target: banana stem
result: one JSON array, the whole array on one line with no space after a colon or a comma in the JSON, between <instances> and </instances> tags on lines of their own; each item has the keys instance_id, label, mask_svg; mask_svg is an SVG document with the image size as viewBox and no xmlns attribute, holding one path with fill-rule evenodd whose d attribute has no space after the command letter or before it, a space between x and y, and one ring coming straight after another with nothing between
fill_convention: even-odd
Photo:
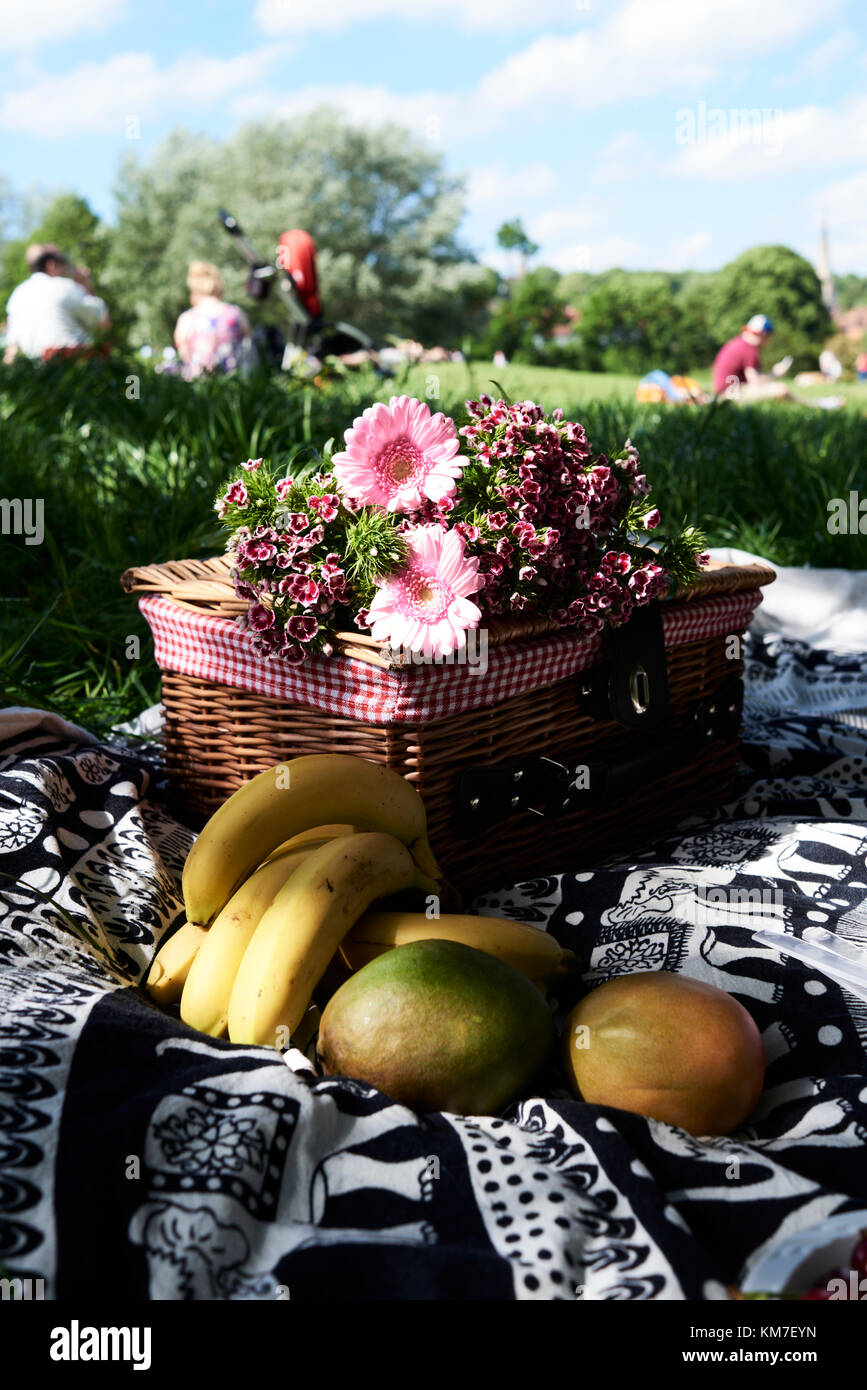
<instances>
[{"instance_id":1,"label":"banana stem","mask_svg":"<svg viewBox=\"0 0 867 1390\"><path fill-rule=\"evenodd\" d=\"M426 894L435 896L439 899L441 895L441 885L439 880L430 877L417 868L416 871L413 886Z\"/></svg>"},{"instance_id":2,"label":"banana stem","mask_svg":"<svg viewBox=\"0 0 867 1390\"><path fill-rule=\"evenodd\" d=\"M442 873L426 838L419 836L408 848L418 868L425 874L439 882L442 878Z\"/></svg>"}]
</instances>

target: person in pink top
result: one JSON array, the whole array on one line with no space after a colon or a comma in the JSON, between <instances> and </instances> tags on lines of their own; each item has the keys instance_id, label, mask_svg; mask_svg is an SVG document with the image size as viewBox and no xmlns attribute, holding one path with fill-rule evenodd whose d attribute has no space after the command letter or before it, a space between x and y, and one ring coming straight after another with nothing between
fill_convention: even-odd
<instances>
[{"instance_id":1,"label":"person in pink top","mask_svg":"<svg viewBox=\"0 0 867 1390\"><path fill-rule=\"evenodd\" d=\"M737 336L724 344L717 354L713 366L713 384L716 394L740 395L740 387L744 385L754 386L762 382L760 363L760 349L773 332L773 323L763 315L754 315ZM780 376L786 368L774 368L774 376ZM765 383L769 383L771 378L764 378Z\"/></svg>"},{"instance_id":2,"label":"person in pink top","mask_svg":"<svg viewBox=\"0 0 867 1390\"><path fill-rule=\"evenodd\" d=\"M188 380L209 372L230 372L245 364L250 351L250 326L244 313L238 306L223 301L223 281L217 266L200 261L193 261L190 265L187 282L192 307L180 314L175 328L174 341L181 364L182 373Z\"/></svg>"},{"instance_id":3,"label":"person in pink top","mask_svg":"<svg viewBox=\"0 0 867 1390\"><path fill-rule=\"evenodd\" d=\"M725 343L717 354L713 366L713 383L715 394L745 403L773 400L785 400L824 409L838 409L846 403L844 397L826 397L811 400L795 395L781 379L792 365L792 357L786 357L772 367L770 375L761 373L760 358L761 347L767 342L774 330L771 320L764 315L758 314L751 317L739 335Z\"/></svg>"}]
</instances>

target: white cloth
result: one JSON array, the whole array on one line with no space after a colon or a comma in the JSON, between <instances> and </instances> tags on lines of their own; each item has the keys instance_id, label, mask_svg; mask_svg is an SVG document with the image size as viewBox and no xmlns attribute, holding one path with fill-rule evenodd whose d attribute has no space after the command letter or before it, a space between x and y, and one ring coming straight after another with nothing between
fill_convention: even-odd
<instances>
[{"instance_id":1,"label":"white cloth","mask_svg":"<svg viewBox=\"0 0 867 1390\"><path fill-rule=\"evenodd\" d=\"M733 548L719 548L710 551L712 558L735 564L758 562L775 569L776 581L762 590L763 600L753 619L752 628L756 633L778 635L829 650L867 653L867 570L815 569L808 567L782 567L764 558Z\"/></svg>"},{"instance_id":2,"label":"white cloth","mask_svg":"<svg viewBox=\"0 0 867 1390\"><path fill-rule=\"evenodd\" d=\"M73 279L63 276L50 276L43 272L36 272L14 290L7 304L7 343L16 346L29 357L40 358L48 350L80 347L90 343L94 332L108 313L106 303L97 296L89 294Z\"/></svg>"},{"instance_id":3,"label":"white cloth","mask_svg":"<svg viewBox=\"0 0 867 1390\"><path fill-rule=\"evenodd\" d=\"M34 736L47 735L55 740L59 738L74 743L92 744L98 741L92 733L52 712L36 708L11 706L0 708L0 742L4 742L26 732L32 732Z\"/></svg>"}]
</instances>

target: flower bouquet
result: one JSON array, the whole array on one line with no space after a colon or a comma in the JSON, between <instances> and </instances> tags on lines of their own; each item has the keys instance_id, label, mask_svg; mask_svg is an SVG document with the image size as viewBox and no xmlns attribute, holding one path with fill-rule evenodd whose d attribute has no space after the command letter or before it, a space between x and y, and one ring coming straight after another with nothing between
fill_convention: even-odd
<instances>
[{"instance_id":1,"label":"flower bouquet","mask_svg":"<svg viewBox=\"0 0 867 1390\"><path fill-rule=\"evenodd\" d=\"M389 650L432 661L451 658L465 647L467 632L489 621L518 614L589 635L625 623L635 609L695 580L705 561L703 536L687 524L659 541L660 514L631 441L612 457L594 450L582 426L529 401L514 403L484 395L467 403L467 423L462 425L405 395L368 407L345 433L345 448L334 453L331 441L305 468L280 476L262 459L246 460L215 502L216 511L229 532L228 552L235 594L249 605L241 620L258 655L300 665L312 651L331 655L335 634L353 625Z\"/></svg>"}]
</instances>

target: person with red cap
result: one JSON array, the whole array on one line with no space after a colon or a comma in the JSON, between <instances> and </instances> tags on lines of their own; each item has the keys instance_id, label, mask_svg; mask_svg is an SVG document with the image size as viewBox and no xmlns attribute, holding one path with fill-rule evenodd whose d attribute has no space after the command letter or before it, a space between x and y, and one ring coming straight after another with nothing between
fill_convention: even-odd
<instances>
[{"instance_id":1,"label":"person with red cap","mask_svg":"<svg viewBox=\"0 0 867 1390\"><path fill-rule=\"evenodd\" d=\"M759 352L774 331L773 323L765 315L757 314L752 316L738 335L724 344L717 354L713 366L713 386L716 394L743 403L783 400L825 409L838 409L846 403L844 397L827 397L811 400L797 396L781 378L790 369L792 357L785 357L771 368L770 376L761 372Z\"/></svg>"},{"instance_id":2,"label":"person with red cap","mask_svg":"<svg viewBox=\"0 0 867 1390\"><path fill-rule=\"evenodd\" d=\"M771 377L762 375L760 365L760 350L774 331L772 321L762 314L753 315L738 335L724 344L717 354L713 367L713 386L716 394L742 397L744 387L771 386L772 390L762 394L762 398L777 397L787 395L787 387L781 383L777 384L774 378L782 376L791 364L791 359L784 359L773 368Z\"/></svg>"},{"instance_id":3,"label":"person with red cap","mask_svg":"<svg viewBox=\"0 0 867 1390\"><path fill-rule=\"evenodd\" d=\"M57 354L70 355L86 354L92 351L95 333L110 328L110 319L106 303L95 294L89 270L85 267L74 268L65 254L53 243L30 245L25 252L30 276L14 290L7 303L7 330L4 363L10 363L19 352L32 359L44 361Z\"/></svg>"}]
</instances>

